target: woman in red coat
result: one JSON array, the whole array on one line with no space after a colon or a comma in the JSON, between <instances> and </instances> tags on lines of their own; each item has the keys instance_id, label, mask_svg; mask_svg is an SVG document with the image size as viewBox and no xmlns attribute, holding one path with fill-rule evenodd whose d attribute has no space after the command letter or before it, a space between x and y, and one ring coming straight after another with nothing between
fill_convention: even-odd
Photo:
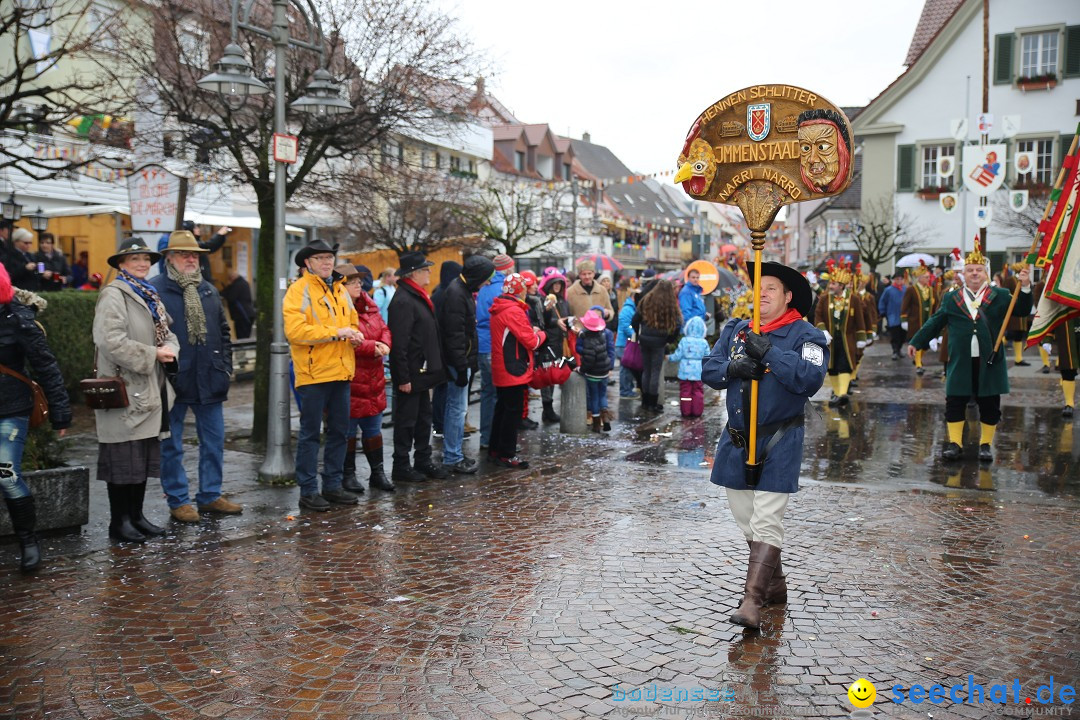
<instances>
[{"instance_id":1,"label":"woman in red coat","mask_svg":"<svg viewBox=\"0 0 1080 720\"><path fill-rule=\"evenodd\" d=\"M545 340L547 334L532 327L525 302L526 286L524 278L516 272L504 278L502 293L492 304L490 322L492 377L496 390L496 402L488 453L494 462L505 467L525 469L529 463L516 457L517 433L528 385L532 377L534 352Z\"/></svg>"},{"instance_id":2,"label":"woman in red coat","mask_svg":"<svg viewBox=\"0 0 1080 720\"><path fill-rule=\"evenodd\" d=\"M391 492L396 488L383 471L382 415L387 405L383 359L390 352L391 334L370 294L373 284L373 275L367 267L345 264L334 269L345 278L345 286L354 302L358 317L358 328L364 339L355 349L356 367L354 376L351 382L350 423L342 487L350 492L363 493L364 489L356 477L356 459L357 431L360 430L362 447L370 467L369 486Z\"/></svg>"}]
</instances>

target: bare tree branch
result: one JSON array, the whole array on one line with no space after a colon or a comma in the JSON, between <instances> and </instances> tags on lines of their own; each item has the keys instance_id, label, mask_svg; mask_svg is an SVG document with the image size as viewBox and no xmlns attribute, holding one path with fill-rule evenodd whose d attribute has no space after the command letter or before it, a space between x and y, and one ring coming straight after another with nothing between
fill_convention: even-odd
<instances>
[{"instance_id":1,"label":"bare tree branch","mask_svg":"<svg viewBox=\"0 0 1080 720\"><path fill-rule=\"evenodd\" d=\"M909 251L917 247L918 239L924 232L919 222L909 215L895 210L894 199L891 195L871 200L865 204L851 239L859 252L861 262L869 267L871 272L876 272L877 267L892 260L898 255Z\"/></svg>"},{"instance_id":2,"label":"bare tree branch","mask_svg":"<svg viewBox=\"0 0 1080 720\"><path fill-rule=\"evenodd\" d=\"M543 186L538 188L532 183L493 178L478 188L476 201L460 210L467 227L486 238L508 255L515 257L547 247L561 240L570 239L572 223L569 210L561 209L571 189L567 186L554 190Z\"/></svg>"}]
</instances>

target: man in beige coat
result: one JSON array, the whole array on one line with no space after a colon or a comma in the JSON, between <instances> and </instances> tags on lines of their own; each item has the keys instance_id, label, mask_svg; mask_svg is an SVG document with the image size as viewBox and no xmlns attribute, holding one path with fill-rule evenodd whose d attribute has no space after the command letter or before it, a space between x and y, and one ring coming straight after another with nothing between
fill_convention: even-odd
<instances>
[{"instance_id":1,"label":"man in beige coat","mask_svg":"<svg viewBox=\"0 0 1080 720\"><path fill-rule=\"evenodd\" d=\"M566 299L572 314L580 320L591 307L598 306L602 308L605 320L611 319L614 315L607 289L600 284L595 282L596 273L594 263L587 261L583 261L577 265L576 270L579 278L566 290Z\"/></svg>"}]
</instances>

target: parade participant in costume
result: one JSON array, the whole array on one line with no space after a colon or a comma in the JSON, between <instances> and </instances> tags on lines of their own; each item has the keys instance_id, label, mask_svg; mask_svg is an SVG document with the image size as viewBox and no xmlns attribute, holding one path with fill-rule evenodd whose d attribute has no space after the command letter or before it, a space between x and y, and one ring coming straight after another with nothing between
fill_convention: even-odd
<instances>
[{"instance_id":1,"label":"parade participant in costume","mask_svg":"<svg viewBox=\"0 0 1080 720\"><path fill-rule=\"evenodd\" d=\"M901 327L907 333L906 338L909 342L932 314L934 306L934 294L931 286L932 272L921 259L919 266L915 267L912 272L916 281L909 285L903 297L901 305ZM921 376L924 372L923 365L923 351L916 351L914 360L917 374Z\"/></svg>"},{"instance_id":2,"label":"parade participant in costume","mask_svg":"<svg viewBox=\"0 0 1080 720\"><path fill-rule=\"evenodd\" d=\"M766 604L787 602L787 587L780 557L784 537L783 518L790 493L797 492L804 436L803 411L806 401L820 389L830 360L825 334L800 318L809 312L813 296L808 281L795 270L771 261L761 266L760 334L752 333L747 320L730 320L702 366L702 381L714 389L727 389L728 426L717 445L711 481L725 488L732 513L750 548L743 600L730 621L754 629L760 623L760 608ZM748 441L749 406L752 378L759 381L756 442L761 474L747 473L745 445Z\"/></svg>"},{"instance_id":3,"label":"parade participant in costume","mask_svg":"<svg viewBox=\"0 0 1080 720\"><path fill-rule=\"evenodd\" d=\"M843 262L836 263L830 259L828 299L823 298L818 302L814 318L815 326L830 336L830 360L828 368L828 375L833 392L828 405L835 407L849 402L848 391L852 374L857 363L857 352L865 347L866 341L865 315L857 298L849 290L852 274L850 267Z\"/></svg>"},{"instance_id":4,"label":"parade participant in costume","mask_svg":"<svg viewBox=\"0 0 1080 720\"><path fill-rule=\"evenodd\" d=\"M1010 316L1006 331L1005 340L1012 343L1015 366L1030 366L1030 363L1022 358L1030 325L1030 313L1020 315L1015 312ZM1012 294L1015 289L1017 281L1016 273L1027 267L1023 262L1005 266L1002 271L1000 286ZM1038 301L1033 294L1033 304Z\"/></svg>"},{"instance_id":5,"label":"parade participant in costume","mask_svg":"<svg viewBox=\"0 0 1080 720\"><path fill-rule=\"evenodd\" d=\"M877 296L874 292L874 275L861 272L861 263L855 263L855 282L858 289L859 302L863 304L863 325L866 329L866 345L874 344L875 331L878 325L877 302ZM863 364L863 356L866 351L859 351L859 362L855 364L855 371L851 373L851 385L854 386L859 378L859 369Z\"/></svg>"},{"instance_id":6,"label":"parade participant in costume","mask_svg":"<svg viewBox=\"0 0 1080 720\"><path fill-rule=\"evenodd\" d=\"M976 395L981 425L981 435L978 457L981 462L993 462L991 446L1000 416L1000 395L1010 392L1003 347L994 354L993 349L1010 303L1010 293L1004 289L990 287L988 262L976 240L975 249L965 257L964 289L947 292L939 309L910 341L908 353L913 359L916 350L929 348L929 342L947 328L949 332L948 346L949 358L946 385L946 419L949 438L941 457L950 461L959 459L962 454L963 431L968 400ZM1013 312L1025 316L1030 313L1032 300L1029 273L1026 267L1016 275L1021 287Z\"/></svg>"},{"instance_id":7,"label":"parade participant in costume","mask_svg":"<svg viewBox=\"0 0 1080 720\"><path fill-rule=\"evenodd\" d=\"M1070 319L1057 326L1056 333L1056 339L1058 346L1058 360L1061 383L1064 399L1064 406L1062 412L1063 418L1072 418L1074 414L1077 370L1080 366L1080 319Z\"/></svg>"}]
</instances>

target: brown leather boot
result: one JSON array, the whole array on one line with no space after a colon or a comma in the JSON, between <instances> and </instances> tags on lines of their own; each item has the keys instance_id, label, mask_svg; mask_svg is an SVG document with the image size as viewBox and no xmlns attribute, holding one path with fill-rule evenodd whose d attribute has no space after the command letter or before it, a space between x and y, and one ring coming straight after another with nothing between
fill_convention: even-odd
<instances>
[{"instance_id":1,"label":"brown leather boot","mask_svg":"<svg viewBox=\"0 0 1080 720\"><path fill-rule=\"evenodd\" d=\"M744 596L738 609L730 618L730 622L752 629L758 629L760 624L760 608L764 605L765 595L771 578L779 562L781 548L755 541L751 545L747 574L744 589Z\"/></svg>"},{"instance_id":2,"label":"brown leather boot","mask_svg":"<svg viewBox=\"0 0 1080 720\"><path fill-rule=\"evenodd\" d=\"M777 557L777 564L766 591L764 605L784 604L787 602L787 595L786 576L782 567L782 560L780 556ZM747 543L748 547L752 547L752 543L748 538Z\"/></svg>"},{"instance_id":3,"label":"brown leather boot","mask_svg":"<svg viewBox=\"0 0 1080 720\"><path fill-rule=\"evenodd\" d=\"M592 431L597 433L601 432L602 424L602 415L598 414L592 417Z\"/></svg>"}]
</instances>

